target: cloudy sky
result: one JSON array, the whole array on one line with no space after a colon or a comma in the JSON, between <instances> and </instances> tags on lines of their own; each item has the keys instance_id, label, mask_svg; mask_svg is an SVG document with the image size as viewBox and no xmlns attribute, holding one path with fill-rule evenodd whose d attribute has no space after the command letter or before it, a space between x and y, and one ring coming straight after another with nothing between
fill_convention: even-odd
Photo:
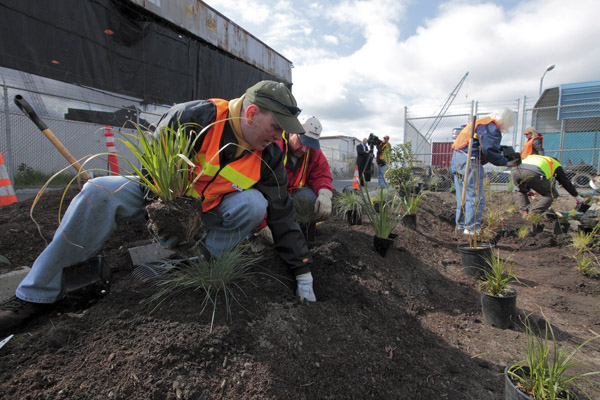
<instances>
[{"instance_id":1,"label":"cloudy sky","mask_svg":"<svg viewBox=\"0 0 600 400\"><path fill-rule=\"evenodd\" d=\"M380 136L390 135L392 142L401 142L403 135L404 106L416 110L431 110L421 115L433 114L445 101L467 71L469 75L453 103L466 104L474 100L483 102L510 101L523 97L534 98L538 95L540 79L549 63L557 67L545 75L544 87L600 79L600 25L597 21L600 10L600 0L498 0L490 1L468 0L344 0L256 0L242 4L236 0L203 0L208 4L293 62L293 92L304 114L316 115L323 124L325 136L346 135L361 138L373 131Z\"/></svg>"}]
</instances>

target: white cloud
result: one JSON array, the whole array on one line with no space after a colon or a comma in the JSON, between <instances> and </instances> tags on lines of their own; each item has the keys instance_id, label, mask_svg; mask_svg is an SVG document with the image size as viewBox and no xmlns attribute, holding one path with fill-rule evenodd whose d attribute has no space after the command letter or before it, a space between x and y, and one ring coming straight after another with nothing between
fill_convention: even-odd
<instances>
[{"instance_id":1,"label":"white cloud","mask_svg":"<svg viewBox=\"0 0 600 400\"><path fill-rule=\"evenodd\" d=\"M427 105L436 110L443 102L468 70L469 76L455 102L482 101L509 101L523 96L536 97L540 78L548 64L556 64L556 68L545 76L544 86L599 79L600 53L596 42L600 34L600 25L596 21L600 11L600 0L525 0L499 1L457 0L441 1L434 14L426 16L411 36L400 37L410 7L421 7L421 2L414 0L357 0L306 2L298 0L277 1L257 0L249 7L241 7L229 0L216 0L209 3L293 62L293 91L302 109L322 119L325 134L344 134L361 138L368 130L390 135L393 143L402 140L404 107L417 108Z\"/></svg>"}]
</instances>

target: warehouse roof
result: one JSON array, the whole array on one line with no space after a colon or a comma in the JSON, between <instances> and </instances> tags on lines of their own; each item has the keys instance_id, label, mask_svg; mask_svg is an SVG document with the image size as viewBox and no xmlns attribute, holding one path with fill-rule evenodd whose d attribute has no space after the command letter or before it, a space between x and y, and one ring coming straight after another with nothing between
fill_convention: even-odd
<instances>
[{"instance_id":1,"label":"warehouse roof","mask_svg":"<svg viewBox=\"0 0 600 400\"><path fill-rule=\"evenodd\" d=\"M535 108L550 107L557 107L557 120L600 117L600 81L588 81L583 82L563 84L545 89L535 105Z\"/></svg>"}]
</instances>

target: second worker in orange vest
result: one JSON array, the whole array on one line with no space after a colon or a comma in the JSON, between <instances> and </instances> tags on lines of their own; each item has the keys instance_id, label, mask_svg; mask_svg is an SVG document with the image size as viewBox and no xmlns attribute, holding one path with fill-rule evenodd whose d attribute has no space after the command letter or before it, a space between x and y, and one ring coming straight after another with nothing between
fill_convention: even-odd
<instances>
[{"instance_id":1,"label":"second worker in orange vest","mask_svg":"<svg viewBox=\"0 0 600 400\"><path fill-rule=\"evenodd\" d=\"M457 229L462 230L464 234L478 234L482 221L482 216L485 204L485 198L483 185L484 173L483 165L490 163L494 165L512 167L517 166L517 161L510 161L503 155L500 145L502 137L502 132L506 132L514 124L515 116L512 110L505 108L475 121L475 133L472 146L470 169L466 171L468 156L468 146L471 139L472 124L470 123L463 128L456 138L452 146L453 152L451 166L451 170L454 175L454 179L456 191L457 208L455 217ZM466 187L467 187L465 204L462 204L462 193L465 175L467 175Z\"/></svg>"}]
</instances>

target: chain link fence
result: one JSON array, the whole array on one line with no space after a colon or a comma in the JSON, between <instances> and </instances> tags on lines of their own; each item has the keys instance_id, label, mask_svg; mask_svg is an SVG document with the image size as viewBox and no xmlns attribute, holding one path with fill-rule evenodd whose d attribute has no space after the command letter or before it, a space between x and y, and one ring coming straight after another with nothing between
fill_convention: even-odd
<instances>
[{"instance_id":1,"label":"chain link fence","mask_svg":"<svg viewBox=\"0 0 600 400\"><path fill-rule=\"evenodd\" d=\"M545 155L552 156L559 160L571 181L577 189L590 189L589 183L591 179L597 175L600 168L600 118L592 116L600 114L600 103L583 103L558 106L550 106L546 104L556 102L552 92L536 104L527 104L524 108L525 113L521 132L529 126L533 126L542 135Z\"/></svg>"},{"instance_id":2,"label":"chain link fence","mask_svg":"<svg viewBox=\"0 0 600 400\"><path fill-rule=\"evenodd\" d=\"M144 127L156 123L168 106L146 106L135 99L112 95L61 83L54 83L61 86L60 94L53 93L57 88L47 86L48 80L36 84L29 74L23 74L31 80L19 80L19 86L12 85L3 78L1 84L1 95L0 130L4 132L0 137L0 148L9 177L16 186L19 182L19 174L33 171L49 176L66 168L63 174L73 176L77 173L58 150L23 112L14 103L15 96L20 95L29 103L40 118L63 145L86 170L91 170L91 175L107 175L109 171L108 156L98 156L87 162L90 156L107 152L105 132L108 128L113 133L116 151L119 156L120 173L127 173L128 166L123 157L135 163L135 159L127 147L117 139L126 134L136 132L134 123ZM44 86L48 91L37 90L37 86ZM148 108L153 111L144 111Z\"/></svg>"},{"instance_id":3,"label":"chain link fence","mask_svg":"<svg viewBox=\"0 0 600 400\"><path fill-rule=\"evenodd\" d=\"M104 134L107 128L114 134L114 142L122 174L126 172L127 164L125 159L136 162L128 148L117 139L128 133L134 133L134 123L144 127L157 123L163 113L167 111L170 106L145 104L137 99L64 83L17 71L0 68L0 132L0 148L9 177L14 186L23 185L22 179L14 180L28 171L34 171L49 176L66 168L62 174L67 178L75 175L75 170L37 127L14 103L14 97L19 94L28 102L56 137L81 165L91 155L107 153L106 140ZM355 145L359 142L348 137L348 143L331 145L323 144L322 149L330 165L334 179L345 179L352 176L356 159ZM95 176L109 174L108 156L101 155L86 163L84 169L92 169L91 174Z\"/></svg>"}]
</instances>

